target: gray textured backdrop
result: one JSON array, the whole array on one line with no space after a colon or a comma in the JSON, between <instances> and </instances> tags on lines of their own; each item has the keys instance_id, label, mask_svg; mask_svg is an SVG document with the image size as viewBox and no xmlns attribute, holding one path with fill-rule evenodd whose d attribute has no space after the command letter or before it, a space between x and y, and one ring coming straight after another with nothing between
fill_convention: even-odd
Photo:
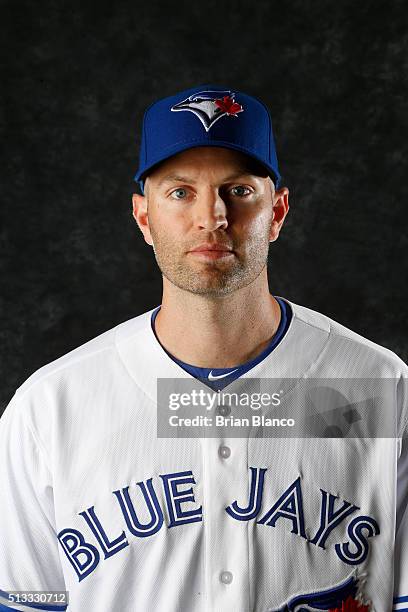
<instances>
[{"instance_id":1,"label":"gray textured backdrop","mask_svg":"<svg viewBox=\"0 0 408 612\"><path fill-rule=\"evenodd\" d=\"M235 87L261 97L271 109L282 175L290 191L291 210L280 240L272 247L270 269L272 292L322 312L408 359L406 315L407 247L407 104L408 10L405 1L314 1L202 2L92 3L7 1L1 3L1 141L5 149L1 183L1 393L0 413L17 387L36 369L115 325L159 304L162 284L152 254L142 240L131 215L132 177L137 166L140 123L144 107L156 98L207 82Z\"/></svg>"}]
</instances>

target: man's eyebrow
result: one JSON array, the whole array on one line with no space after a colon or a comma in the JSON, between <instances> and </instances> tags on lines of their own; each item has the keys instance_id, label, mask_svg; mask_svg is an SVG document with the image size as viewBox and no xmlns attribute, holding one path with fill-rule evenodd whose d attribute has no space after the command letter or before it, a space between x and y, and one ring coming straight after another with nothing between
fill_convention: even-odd
<instances>
[{"instance_id":1,"label":"man's eyebrow","mask_svg":"<svg viewBox=\"0 0 408 612\"><path fill-rule=\"evenodd\" d=\"M162 178L158 185L168 182L178 182L194 184L198 182L190 177L186 177L179 175L174 174L170 174ZM252 175L251 171L246 169L242 169L228 176L223 179L223 182L228 182L243 176L247 176Z\"/></svg>"},{"instance_id":2,"label":"man's eyebrow","mask_svg":"<svg viewBox=\"0 0 408 612\"><path fill-rule=\"evenodd\" d=\"M168 175L162 178L160 182L159 181L159 185L166 182L181 182L194 184L196 182L195 180L188 177L184 177L180 175L171 174L173 175Z\"/></svg>"},{"instance_id":3,"label":"man's eyebrow","mask_svg":"<svg viewBox=\"0 0 408 612\"><path fill-rule=\"evenodd\" d=\"M248 169L243 168L235 172L227 177L224 178L225 183L226 182L245 176L256 176Z\"/></svg>"}]
</instances>

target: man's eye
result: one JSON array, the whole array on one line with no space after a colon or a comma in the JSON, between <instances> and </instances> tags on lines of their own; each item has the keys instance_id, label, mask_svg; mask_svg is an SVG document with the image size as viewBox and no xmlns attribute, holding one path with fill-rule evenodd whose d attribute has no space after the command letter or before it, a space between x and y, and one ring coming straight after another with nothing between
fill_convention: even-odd
<instances>
[{"instance_id":1,"label":"man's eye","mask_svg":"<svg viewBox=\"0 0 408 612\"><path fill-rule=\"evenodd\" d=\"M231 190L232 195L240 197L243 196L250 194L251 192L248 188L242 185L240 185L233 187Z\"/></svg>"},{"instance_id":2,"label":"man's eye","mask_svg":"<svg viewBox=\"0 0 408 612\"><path fill-rule=\"evenodd\" d=\"M182 199L186 197L187 193L186 189L182 188L178 188L173 191L172 191L170 195L174 198L177 199Z\"/></svg>"}]
</instances>

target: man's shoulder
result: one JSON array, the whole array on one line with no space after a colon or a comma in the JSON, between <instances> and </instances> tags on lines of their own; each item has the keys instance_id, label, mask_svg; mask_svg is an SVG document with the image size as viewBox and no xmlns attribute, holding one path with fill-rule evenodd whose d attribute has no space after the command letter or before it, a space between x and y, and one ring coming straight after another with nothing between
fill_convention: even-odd
<instances>
[{"instance_id":1,"label":"man's shoulder","mask_svg":"<svg viewBox=\"0 0 408 612\"><path fill-rule=\"evenodd\" d=\"M405 376L408 376L408 366L395 352L365 337L326 315L322 313L287 300L291 305L295 320L303 326L315 329L317 334L324 335L327 337L327 356L334 353L342 356L344 360L358 360L361 365L378 364L389 370L390 374L400 372Z\"/></svg>"},{"instance_id":2,"label":"man's shoulder","mask_svg":"<svg viewBox=\"0 0 408 612\"><path fill-rule=\"evenodd\" d=\"M100 367L100 364L109 362L109 358L115 355L117 340L124 341L128 338L133 337L140 330L146 328L146 325L150 324L150 316L153 309L124 321L94 337L34 371L18 388L16 392L20 397L32 387L43 381L55 378L59 378L57 374L64 374L69 376L70 370L75 371L84 371L88 368L91 369L95 366Z\"/></svg>"}]
</instances>

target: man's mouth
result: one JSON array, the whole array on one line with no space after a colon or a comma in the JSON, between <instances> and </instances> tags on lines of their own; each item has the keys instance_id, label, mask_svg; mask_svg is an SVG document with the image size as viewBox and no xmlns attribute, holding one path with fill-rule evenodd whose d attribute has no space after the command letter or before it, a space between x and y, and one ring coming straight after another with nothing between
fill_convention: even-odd
<instances>
[{"instance_id":1,"label":"man's mouth","mask_svg":"<svg viewBox=\"0 0 408 612\"><path fill-rule=\"evenodd\" d=\"M226 245L214 243L204 243L190 250L188 253L195 257L202 259L214 260L224 258L231 257L235 254L232 249Z\"/></svg>"}]
</instances>

